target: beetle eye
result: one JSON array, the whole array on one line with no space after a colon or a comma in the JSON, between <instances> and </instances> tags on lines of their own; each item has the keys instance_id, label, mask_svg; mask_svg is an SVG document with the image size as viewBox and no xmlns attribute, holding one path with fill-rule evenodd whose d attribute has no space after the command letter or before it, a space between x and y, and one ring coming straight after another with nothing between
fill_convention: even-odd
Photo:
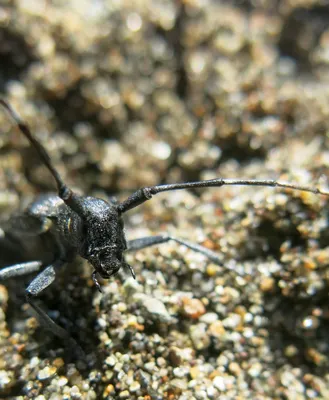
<instances>
[{"instance_id":1,"label":"beetle eye","mask_svg":"<svg viewBox=\"0 0 329 400\"><path fill-rule=\"evenodd\" d=\"M105 252L100 252L97 256L100 263L103 264L104 264L108 263L108 258L109 260L108 254Z\"/></svg>"}]
</instances>

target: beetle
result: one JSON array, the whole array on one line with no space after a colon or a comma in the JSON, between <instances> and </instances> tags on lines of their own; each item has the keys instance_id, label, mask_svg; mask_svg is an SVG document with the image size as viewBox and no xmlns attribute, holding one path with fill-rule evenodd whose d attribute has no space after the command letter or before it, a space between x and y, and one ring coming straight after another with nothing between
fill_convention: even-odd
<instances>
[{"instance_id":1,"label":"beetle","mask_svg":"<svg viewBox=\"0 0 329 400\"><path fill-rule=\"evenodd\" d=\"M204 255L211 261L228 269L233 269L222 265L219 255L213 251L195 243L168 235L150 236L126 241L122 216L128 211L152 199L154 195L164 192L179 190L214 187L218 188L227 185L264 186L310 192L316 194L329 195L328 191L313 187L299 185L277 180L265 179L231 179L221 178L209 180L156 185L139 189L121 203L114 200L106 201L99 198L77 194L66 184L53 164L47 150L32 134L27 124L23 122L7 101L0 97L0 104L10 115L21 132L35 149L43 163L52 175L57 185L57 194L41 195L21 213L11 216L3 228L5 245L15 251L15 243L21 243L28 253L36 250L39 255L37 259L4 267L0 271L0 280L11 278L32 273L38 273L26 289L26 298L46 327L59 337L75 344L66 330L56 324L35 302L35 298L54 281L59 270L69 263L78 255L87 260L93 268L92 278L98 290L101 291L98 275L104 279L109 279L122 268L128 268L135 279L134 269L125 262L124 253L171 241L176 242Z\"/></svg>"}]
</instances>

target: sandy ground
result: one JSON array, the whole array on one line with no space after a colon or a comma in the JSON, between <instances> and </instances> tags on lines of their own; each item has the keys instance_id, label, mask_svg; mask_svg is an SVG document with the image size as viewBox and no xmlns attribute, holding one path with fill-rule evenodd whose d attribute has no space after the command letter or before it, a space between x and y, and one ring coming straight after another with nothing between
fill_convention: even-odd
<instances>
[{"instance_id":1,"label":"sandy ground","mask_svg":"<svg viewBox=\"0 0 329 400\"><path fill-rule=\"evenodd\" d=\"M329 5L328 1L296 0L277 1L145 0L88 1L2 0L0 6L0 90L46 147L67 183L85 194L103 197L115 196L122 200L139 187L161 183L214 178L271 178L326 188L329 162ZM135 282L126 271L102 284L104 294L98 292L91 279L92 268L81 259L68 266L40 299L40 304L56 322L67 329L88 355L86 360L77 360L67 346L41 326L24 298L24 289L33 276L4 282L0 289L0 397L12 399L219 399L329 399L328 216L328 198L312 194L257 187L228 187L163 194L125 215L128 239L164 232L199 243L219 253L223 266L213 264L203 256L172 242L126 255L138 276ZM43 165L5 113L0 111L0 211L2 220L39 193L55 191L55 184ZM245 273L240 275L228 268Z\"/></svg>"}]
</instances>

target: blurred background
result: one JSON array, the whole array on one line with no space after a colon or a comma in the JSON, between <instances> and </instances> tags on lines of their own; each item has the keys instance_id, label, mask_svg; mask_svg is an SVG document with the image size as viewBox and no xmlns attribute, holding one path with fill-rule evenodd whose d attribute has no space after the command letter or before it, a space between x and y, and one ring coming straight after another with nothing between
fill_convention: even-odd
<instances>
[{"instance_id":1,"label":"blurred background","mask_svg":"<svg viewBox=\"0 0 329 400\"><path fill-rule=\"evenodd\" d=\"M324 0L229 0L134 0L0 0L0 93L8 100L47 149L67 184L86 194L123 199L139 187L161 183L216 178L276 178L326 188L329 162L329 2ZM0 388L6 397L57 398L205 399L210 398L281 398L294 399L329 398L328 363L328 224L325 198L303 193L285 193L266 188L226 188L164 195L127 215L127 234L130 239L165 231L205 245L223 255L223 264L242 266L249 278L240 279L179 246L171 243L127 257L139 276L137 288L125 276L106 284L103 298L93 288L88 267L65 277L43 296L47 308L61 311L50 314L57 322L70 329L91 357L87 371L66 360L64 345L38 327L22 297L3 290L3 336ZM0 212L3 219L38 193L54 191L54 182L36 155L5 113L0 111ZM148 307L152 297L163 304L168 314L157 317ZM7 301L18 302L18 312L12 311ZM142 373L140 365L154 363Z\"/></svg>"}]
</instances>

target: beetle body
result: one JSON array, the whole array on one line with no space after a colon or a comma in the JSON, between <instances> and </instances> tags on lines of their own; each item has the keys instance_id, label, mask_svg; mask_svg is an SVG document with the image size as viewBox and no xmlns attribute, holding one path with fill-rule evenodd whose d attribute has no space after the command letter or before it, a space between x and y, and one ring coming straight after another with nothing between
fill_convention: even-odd
<instances>
[{"instance_id":1,"label":"beetle body","mask_svg":"<svg viewBox=\"0 0 329 400\"><path fill-rule=\"evenodd\" d=\"M329 192L319 188L270 179L235 179L219 178L201 181L164 184L139 189L121 203L111 202L96 198L77 194L66 184L53 164L47 151L43 146L32 134L29 128L18 116L6 100L0 98L0 105L7 110L22 133L36 150L44 165L52 175L57 185L57 195L42 195L22 213L11 216L0 232L0 258L5 254L16 255L20 253L22 260L11 260L16 263L0 269L0 281L35 272L39 272L26 289L27 299L47 327L58 336L74 344L66 331L55 323L35 302L34 298L51 285L55 279L57 271L78 255L88 260L94 269L92 277L98 289L101 290L97 278L97 274L107 280L124 266L130 267L131 275L135 277L133 270L124 260L124 251L136 251L151 246L173 241L206 256L209 260L226 269L242 274L236 267L223 262L222 257L215 252L200 245L167 234L145 237L126 241L122 216L126 212L150 200L154 195L164 192L180 190L213 187L219 188L226 185L266 186L276 188L309 192L328 196Z\"/></svg>"},{"instance_id":2,"label":"beetle body","mask_svg":"<svg viewBox=\"0 0 329 400\"><path fill-rule=\"evenodd\" d=\"M81 204L85 211L86 217L82 219L78 214L65 204L61 198L54 194L48 194L40 196L34 201L21 213L13 215L3 223L4 241L8 250L10 242L16 250L20 249L20 258L27 260L35 260L36 258L46 264L51 263L55 260L61 259L69 262L79 255L89 261L101 277L108 278L114 274L125 264L123 254L127 247L124 231L123 221L118 211L115 203L92 197L81 197Z\"/></svg>"}]
</instances>

